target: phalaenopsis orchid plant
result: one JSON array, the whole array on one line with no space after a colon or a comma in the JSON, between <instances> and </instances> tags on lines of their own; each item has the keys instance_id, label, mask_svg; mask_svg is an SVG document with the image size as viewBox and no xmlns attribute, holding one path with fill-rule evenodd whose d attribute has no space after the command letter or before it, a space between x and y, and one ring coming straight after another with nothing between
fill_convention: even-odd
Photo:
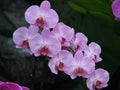
<instances>
[{"instance_id":1,"label":"phalaenopsis orchid plant","mask_svg":"<svg viewBox=\"0 0 120 90\"><path fill-rule=\"evenodd\" d=\"M40 6L34 5L30 6L25 12L25 20L31 25L28 27L21 27L16 30L13 34L13 40L16 44L16 48L24 48L28 50L31 55L34 55L34 57L40 57L42 56L47 57L48 61L49 59L48 65L52 73L56 74L56 75L61 71L70 76L71 79L79 78L80 77L84 78L86 82L86 86L87 86L89 90L94 90L103 88L108 86L109 77L109 73L105 70L101 68L96 68L96 63L97 63L103 60L100 56L101 52L101 48L100 45L94 42L88 43L88 38L81 32L77 32L76 34L74 28L71 27L59 21L59 17L57 13L54 9L52 9L49 1L46 0L42 2ZM120 19L120 8L119 8L117 9L116 9L118 5L117 6L116 2L119 2L120 5L120 0L115 0L117 1L113 4L113 9L115 9L114 13L116 15L116 19ZM12 82L12 84L8 83L3 84L1 81L0 85L4 86L5 84L9 85L11 85L16 88L18 88L18 84L16 87ZM116 12L119 9L119 13ZM28 89L24 89L22 90L26 90Z\"/></svg>"}]
</instances>

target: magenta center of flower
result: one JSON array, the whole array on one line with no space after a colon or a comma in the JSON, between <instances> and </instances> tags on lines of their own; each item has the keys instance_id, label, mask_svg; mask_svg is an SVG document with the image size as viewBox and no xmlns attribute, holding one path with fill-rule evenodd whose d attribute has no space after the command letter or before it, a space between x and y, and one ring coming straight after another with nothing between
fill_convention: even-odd
<instances>
[{"instance_id":1,"label":"magenta center of flower","mask_svg":"<svg viewBox=\"0 0 120 90\"><path fill-rule=\"evenodd\" d=\"M62 37L61 43L62 45L63 46L66 41L66 39Z\"/></svg>"},{"instance_id":2,"label":"magenta center of flower","mask_svg":"<svg viewBox=\"0 0 120 90\"><path fill-rule=\"evenodd\" d=\"M49 51L48 47L45 46L41 48L40 51L43 55L45 55L49 53Z\"/></svg>"},{"instance_id":3,"label":"magenta center of flower","mask_svg":"<svg viewBox=\"0 0 120 90\"><path fill-rule=\"evenodd\" d=\"M96 88L100 88L101 84L101 82L97 80L95 86Z\"/></svg>"},{"instance_id":4,"label":"magenta center of flower","mask_svg":"<svg viewBox=\"0 0 120 90\"><path fill-rule=\"evenodd\" d=\"M56 66L56 70L62 70L64 66L64 64L65 63L61 62L57 65Z\"/></svg>"},{"instance_id":5,"label":"magenta center of flower","mask_svg":"<svg viewBox=\"0 0 120 90\"><path fill-rule=\"evenodd\" d=\"M95 63L97 59L97 55L94 55L92 59Z\"/></svg>"},{"instance_id":6,"label":"magenta center of flower","mask_svg":"<svg viewBox=\"0 0 120 90\"><path fill-rule=\"evenodd\" d=\"M82 68L78 68L75 70L75 74L78 76L81 76L83 73L84 72Z\"/></svg>"},{"instance_id":7,"label":"magenta center of flower","mask_svg":"<svg viewBox=\"0 0 120 90\"><path fill-rule=\"evenodd\" d=\"M78 51L80 48L80 46L78 45L75 47L75 51Z\"/></svg>"},{"instance_id":8,"label":"magenta center of flower","mask_svg":"<svg viewBox=\"0 0 120 90\"><path fill-rule=\"evenodd\" d=\"M30 49L29 44L28 40L24 40L22 44L22 46L29 49L29 47Z\"/></svg>"},{"instance_id":9,"label":"magenta center of flower","mask_svg":"<svg viewBox=\"0 0 120 90\"><path fill-rule=\"evenodd\" d=\"M62 46L62 50L68 50L68 47L64 46Z\"/></svg>"},{"instance_id":10,"label":"magenta center of flower","mask_svg":"<svg viewBox=\"0 0 120 90\"><path fill-rule=\"evenodd\" d=\"M43 27L44 23L45 25L45 20L42 18L37 18L36 22L37 26Z\"/></svg>"}]
</instances>

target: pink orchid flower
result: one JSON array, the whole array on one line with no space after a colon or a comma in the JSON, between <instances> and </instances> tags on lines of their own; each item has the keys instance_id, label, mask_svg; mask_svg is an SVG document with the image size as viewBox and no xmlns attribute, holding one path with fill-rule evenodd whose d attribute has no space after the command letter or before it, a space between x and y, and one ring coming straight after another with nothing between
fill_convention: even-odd
<instances>
[{"instance_id":1,"label":"pink orchid flower","mask_svg":"<svg viewBox=\"0 0 120 90\"><path fill-rule=\"evenodd\" d=\"M80 50L76 52L73 60L70 60L72 61L68 63L66 67L68 67L64 69L66 70L64 70L66 74L70 75L71 79L75 79L77 77L82 77L87 78L95 69L95 64L92 60L87 57L83 56L83 54Z\"/></svg>"},{"instance_id":2,"label":"pink orchid flower","mask_svg":"<svg viewBox=\"0 0 120 90\"><path fill-rule=\"evenodd\" d=\"M69 51L65 50L61 50L57 55L51 58L48 65L50 69L52 72L52 73L57 74L58 74L58 71L64 71L64 69L66 66L66 62L69 62L70 64L71 60L72 62L73 56ZM68 64L69 63L67 63L67 64Z\"/></svg>"},{"instance_id":3,"label":"pink orchid flower","mask_svg":"<svg viewBox=\"0 0 120 90\"><path fill-rule=\"evenodd\" d=\"M51 37L51 33L48 29L44 29L46 30L43 30L41 35L37 35L31 40L30 44L31 50L34 54L36 56L40 56L40 55L52 57L58 53L59 53L59 52L61 49L61 45L58 40L54 39L56 38Z\"/></svg>"},{"instance_id":4,"label":"pink orchid flower","mask_svg":"<svg viewBox=\"0 0 120 90\"><path fill-rule=\"evenodd\" d=\"M32 38L36 35L38 34L38 27L31 25L29 28L23 27L18 28L13 34L13 41L15 42L16 46L16 48L26 48L30 50L30 46L29 43Z\"/></svg>"},{"instance_id":5,"label":"pink orchid flower","mask_svg":"<svg viewBox=\"0 0 120 90\"><path fill-rule=\"evenodd\" d=\"M115 20L120 20L120 0L114 0L112 4L112 9L114 17L115 15Z\"/></svg>"},{"instance_id":6,"label":"pink orchid flower","mask_svg":"<svg viewBox=\"0 0 120 90\"><path fill-rule=\"evenodd\" d=\"M89 57L90 58L95 62L99 62L103 59L101 58L100 57L101 51L101 47L96 43L95 42L91 42L87 48L84 52L85 52L84 55Z\"/></svg>"},{"instance_id":7,"label":"pink orchid flower","mask_svg":"<svg viewBox=\"0 0 120 90\"><path fill-rule=\"evenodd\" d=\"M96 88L99 89L103 88L108 86L108 84L107 84L109 80L109 73L105 70L100 68L100 69L95 70L90 76L87 80L87 87L91 90L95 90Z\"/></svg>"},{"instance_id":8,"label":"pink orchid flower","mask_svg":"<svg viewBox=\"0 0 120 90\"><path fill-rule=\"evenodd\" d=\"M50 2L46 0L47 1L43 1L40 6L40 7L36 5L33 5L28 8L25 13L25 17L26 21L30 24L33 24L39 26L43 28L54 28L57 23L58 23L59 19L57 14L55 10L51 9L51 7Z\"/></svg>"},{"instance_id":9,"label":"pink orchid flower","mask_svg":"<svg viewBox=\"0 0 120 90\"><path fill-rule=\"evenodd\" d=\"M63 23L58 23L55 27L52 32L53 36L54 37L59 40L59 41L64 49L64 47L69 47L70 46L70 42L72 39L74 35L74 29L68 26Z\"/></svg>"},{"instance_id":10,"label":"pink orchid flower","mask_svg":"<svg viewBox=\"0 0 120 90\"><path fill-rule=\"evenodd\" d=\"M79 50L83 51L85 47L87 47L88 38L82 33L76 33L76 34L72 41L71 40L71 44L73 48L73 49L75 52Z\"/></svg>"},{"instance_id":11,"label":"pink orchid flower","mask_svg":"<svg viewBox=\"0 0 120 90\"><path fill-rule=\"evenodd\" d=\"M0 90L31 90L29 88L22 86L19 85L15 83L9 82L0 82Z\"/></svg>"}]
</instances>

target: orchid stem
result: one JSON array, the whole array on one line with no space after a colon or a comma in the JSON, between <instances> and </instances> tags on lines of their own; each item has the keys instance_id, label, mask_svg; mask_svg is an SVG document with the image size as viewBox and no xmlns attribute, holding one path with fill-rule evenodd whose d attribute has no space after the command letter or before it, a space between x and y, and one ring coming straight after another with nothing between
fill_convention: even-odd
<instances>
[{"instance_id":1,"label":"orchid stem","mask_svg":"<svg viewBox=\"0 0 120 90\"><path fill-rule=\"evenodd\" d=\"M36 69L37 58L35 58L34 62L33 60L33 64L32 77L32 81L31 90L34 90L35 79L35 75Z\"/></svg>"},{"instance_id":2,"label":"orchid stem","mask_svg":"<svg viewBox=\"0 0 120 90\"><path fill-rule=\"evenodd\" d=\"M40 90L44 90L44 87L45 87L45 78L46 78L46 66L47 66L47 59L49 59L47 57L44 57L44 59L43 59L44 61L43 60L42 77L41 76L42 80L41 80L41 85L40 86L41 86ZM45 59L45 60L44 59Z\"/></svg>"},{"instance_id":3,"label":"orchid stem","mask_svg":"<svg viewBox=\"0 0 120 90\"><path fill-rule=\"evenodd\" d=\"M84 77L83 80L82 85L85 90L88 90L86 86L86 79Z\"/></svg>"}]
</instances>

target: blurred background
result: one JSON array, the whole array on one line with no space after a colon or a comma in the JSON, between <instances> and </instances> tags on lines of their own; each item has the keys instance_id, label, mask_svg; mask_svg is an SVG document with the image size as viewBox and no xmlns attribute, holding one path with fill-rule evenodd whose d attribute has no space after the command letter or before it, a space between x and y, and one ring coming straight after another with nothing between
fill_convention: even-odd
<instances>
[{"instance_id":1,"label":"blurred background","mask_svg":"<svg viewBox=\"0 0 120 90\"><path fill-rule=\"evenodd\" d=\"M57 12L59 16L61 22L63 22L68 25L74 28L76 32L81 32L85 34L88 38L89 39L89 43L91 42L95 42L99 44L101 46L102 50L101 56L103 59L103 61L97 64L97 68L103 68L107 70L110 74L110 77L109 86L106 88L100 90L120 90L120 21L115 21L112 12L111 5L113 1L114 0L49 0L51 3L52 8L54 8ZM15 82L21 85L25 85L26 86L31 87L32 81L32 69L34 65L34 62L35 58L29 55L26 50L18 49L15 48L15 45L12 40L12 35L14 31L18 28L22 26L28 26L29 24L25 21L24 17L24 13L29 6L35 4L40 5L40 4L42 0L0 0L0 80L3 81L10 81ZM83 82L81 78L78 78L74 80L71 80L70 77L61 72L57 75L52 74L49 69L47 65L46 66L45 70L46 74L46 77L44 81L44 90L52 89L53 90L88 90L85 84L82 84ZM35 81L35 86L34 90L40 90L40 85L42 78L42 71L44 64L44 60L42 57L40 61L39 59L36 64Z\"/></svg>"}]
</instances>

